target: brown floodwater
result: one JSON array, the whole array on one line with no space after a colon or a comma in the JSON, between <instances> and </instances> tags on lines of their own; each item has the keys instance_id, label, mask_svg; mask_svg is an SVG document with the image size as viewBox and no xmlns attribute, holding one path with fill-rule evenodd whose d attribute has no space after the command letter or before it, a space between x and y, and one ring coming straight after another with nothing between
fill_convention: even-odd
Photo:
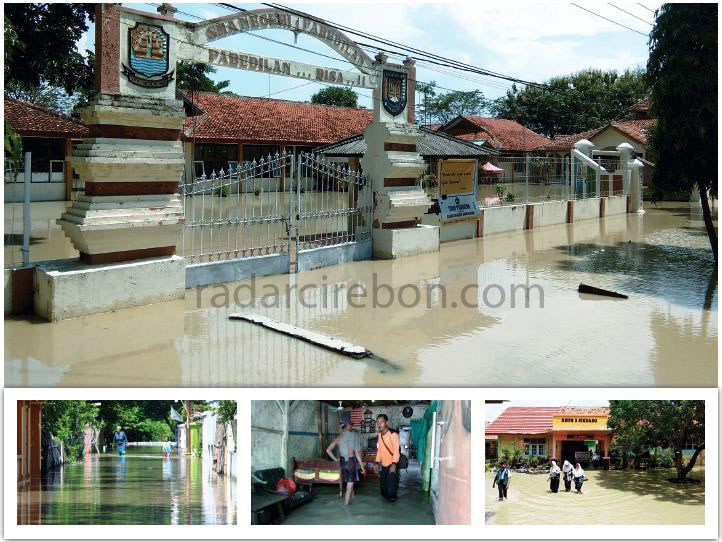
<instances>
[{"instance_id":1,"label":"brown floodwater","mask_svg":"<svg viewBox=\"0 0 722 542\"><path fill-rule=\"evenodd\" d=\"M236 524L237 512L236 480L214 473L209 463L197 457L173 455L168 459L158 450L144 451L121 456L111 453L87 456L80 462L63 466L18 491L18 524L72 525L87 524L96 525L127 524L197 525Z\"/></svg>"},{"instance_id":2,"label":"brown floodwater","mask_svg":"<svg viewBox=\"0 0 722 542\"><path fill-rule=\"evenodd\" d=\"M629 525L633 524L672 525L704 524L705 506L704 468L696 468L689 474L689 478L700 479L701 483L675 484L667 480L676 473L670 469L646 471L599 471L585 470L588 480L584 482L581 495L573 491L566 493L562 482L559 494L550 492L547 476L521 473L512 473L507 500L499 502L497 489L491 488L491 474L487 472L485 484L485 512L486 524L517 525L548 524L572 524Z\"/></svg>"},{"instance_id":3,"label":"brown floodwater","mask_svg":"<svg viewBox=\"0 0 722 542\"><path fill-rule=\"evenodd\" d=\"M8 386L629 386L709 386L717 383L717 287L713 261L698 204L668 203L656 207L649 204L645 215L626 215L442 244L440 252L402 259L355 262L297 274L273 276L229 285L188 291L184 300L52 323L34 317L5 318L5 381ZM350 359L245 322L228 320L230 313L249 311L367 347L376 355L368 360ZM630 299L620 300L578 294L580 282L625 293ZM530 286L528 308L519 285ZM372 292L379 289L374 307Z\"/></svg>"}]
</instances>

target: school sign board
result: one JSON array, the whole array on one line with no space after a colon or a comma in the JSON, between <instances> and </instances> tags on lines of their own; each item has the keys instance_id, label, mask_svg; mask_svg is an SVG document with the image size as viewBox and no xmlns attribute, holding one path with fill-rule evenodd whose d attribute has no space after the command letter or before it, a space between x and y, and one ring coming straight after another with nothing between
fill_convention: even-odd
<instances>
[{"instance_id":1,"label":"school sign board","mask_svg":"<svg viewBox=\"0 0 722 542\"><path fill-rule=\"evenodd\" d=\"M476 188L477 160L442 160L440 168L440 195L439 204L442 221L451 221L476 218L481 214L477 201Z\"/></svg>"},{"instance_id":2,"label":"school sign board","mask_svg":"<svg viewBox=\"0 0 722 542\"><path fill-rule=\"evenodd\" d=\"M603 415L558 415L553 417L552 430L578 431L607 431L607 416Z\"/></svg>"}]
</instances>

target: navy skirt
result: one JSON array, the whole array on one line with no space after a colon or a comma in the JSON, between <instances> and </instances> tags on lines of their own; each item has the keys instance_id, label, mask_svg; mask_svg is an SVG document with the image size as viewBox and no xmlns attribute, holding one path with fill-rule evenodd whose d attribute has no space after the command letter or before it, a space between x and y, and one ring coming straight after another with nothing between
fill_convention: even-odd
<instances>
[{"instance_id":1,"label":"navy skirt","mask_svg":"<svg viewBox=\"0 0 722 542\"><path fill-rule=\"evenodd\" d=\"M360 481L359 472L360 469L356 457L353 456L347 459L341 456L340 461L341 476L343 484L350 483L354 483Z\"/></svg>"}]
</instances>

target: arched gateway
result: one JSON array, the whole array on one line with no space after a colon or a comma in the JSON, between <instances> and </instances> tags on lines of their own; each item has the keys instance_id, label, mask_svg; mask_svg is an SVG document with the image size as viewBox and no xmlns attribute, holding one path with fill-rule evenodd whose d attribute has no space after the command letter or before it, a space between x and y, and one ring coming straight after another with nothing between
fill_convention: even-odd
<instances>
[{"instance_id":1,"label":"arched gateway","mask_svg":"<svg viewBox=\"0 0 722 542\"><path fill-rule=\"evenodd\" d=\"M370 226L374 257L393 258L439 250L439 228L419 225L419 220L431 203L417 181L426 166L416 149L421 133L413 123L415 72L412 59L392 65L382 53L373 59L344 34L315 18L272 8L247 11L193 24L173 18L174 8L164 3L155 15L109 3L96 6L96 97L80 112L92 135L75 150L72 163L85 185L85 192L58 221L81 255L79 262L37 267L38 311L51 321L183 297L186 283L186 264L175 252L185 220L178 182L184 167L181 132L185 116L182 101L176 99L175 66L180 59L352 87L373 89L373 120L364 133L367 150L361 161L365 176L371 179L373 219ZM322 41L352 64L356 70L343 70L219 48L214 42L230 35L261 29L284 29L295 34L306 34Z\"/></svg>"}]
</instances>

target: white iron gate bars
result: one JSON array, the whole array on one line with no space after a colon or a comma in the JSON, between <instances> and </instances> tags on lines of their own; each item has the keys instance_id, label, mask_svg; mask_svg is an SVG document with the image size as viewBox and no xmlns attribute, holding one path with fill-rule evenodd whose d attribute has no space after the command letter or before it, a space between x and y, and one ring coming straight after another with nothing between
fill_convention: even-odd
<instances>
[{"instance_id":1,"label":"white iron gate bars","mask_svg":"<svg viewBox=\"0 0 722 542\"><path fill-rule=\"evenodd\" d=\"M288 273L291 236L291 213L295 194L283 183L293 170L294 158L291 153L275 154L243 164L227 172L221 171L199 177L181 186L185 215L185 221L180 247L187 266L187 287L237 280L256 274L250 267L241 265L243 259L258 266L258 272L265 267L270 272ZM259 257L267 259L260 262Z\"/></svg>"},{"instance_id":2,"label":"white iron gate bars","mask_svg":"<svg viewBox=\"0 0 722 542\"><path fill-rule=\"evenodd\" d=\"M350 260L371 258L372 182L365 174L330 161L323 156L312 153L301 153L297 160L295 189L296 193L295 229L296 245L296 272Z\"/></svg>"}]
</instances>

